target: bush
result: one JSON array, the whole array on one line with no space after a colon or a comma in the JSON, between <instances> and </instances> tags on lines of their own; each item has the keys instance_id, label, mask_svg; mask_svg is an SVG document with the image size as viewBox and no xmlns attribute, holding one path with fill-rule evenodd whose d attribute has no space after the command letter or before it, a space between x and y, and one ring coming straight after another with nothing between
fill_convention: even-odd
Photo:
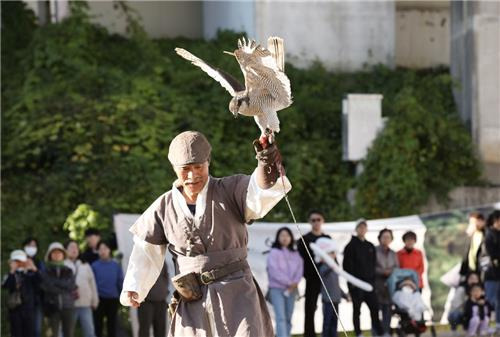
<instances>
[{"instance_id":1,"label":"bush","mask_svg":"<svg viewBox=\"0 0 500 337\"><path fill-rule=\"evenodd\" d=\"M67 216L83 202L101 214L109 226L112 214L119 212L140 213L159 195L170 188L174 175L166 158L169 141L180 131L196 129L206 134L214 148L211 173L215 176L252 172L255 162L251 141L260 134L252 118L234 119L228 109L229 95L216 82L174 53L174 46L186 48L205 60L243 79L238 64L232 57L222 54L222 50L232 50L240 34L223 31L213 41L178 39L151 40L147 38L130 11L124 8L130 27L128 37L111 34L105 29L90 22L84 2L72 3L72 16L60 23L36 28L33 14L25 10L22 3L2 2L2 17L17 14L16 20L2 20L2 43L10 43L2 62L9 62L10 68L2 67L2 175L3 254L19 246L20 236L31 234L39 237L43 248L52 240L68 236L63 227ZM280 113L282 131L277 137L293 187L290 198L299 220L304 220L309 208L323 208L328 220L343 220L359 215L397 215L412 212L432 193L441 195L454 186L475 181L478 171L469 136L458 121L451 93L451 81L446 68L429 71L394 70L379 66L354 73L331 73L318 63L307 69L299 69L287 64L286 69L291 81L295 104ZM365 173L356 181L354 166L341 160L341 101L345 94L353 92L378 93L384 94L383 111L390 118L387 128L371 150L365 163ZM264 219L270 221L292 221L285 204L281 203ZM346 199L347 191L357 186L360 209L353 210ZM404 130L404 138L396 135ZM411 130L414 122L419 128Z\"/></svg>"},{"instance_id":2,"label":"bush","mask_svg":"<svg viewBox=\"0 0 500 337\"><path fill-rule=\"evenodd\" d=\"M412 89L404 89L396 96L394 102L394 115L389 120L385 128L377 138L363 163L365 169L359 178L356 202L361 213L369 217L377 218L418 213L418 208L428 200L431 195L435 195L441 202L446 202L449 191L454 187L476 181L480 173L480 168L469 137L457 115L444 110L439 112L440 104L425 108Z\"/></svg>"},{"instance_id":3,"label":"bush","mask_svg":"<svg viewBox=\"0 0 500 337\"><path fill-rule=\"evenodd\" d=\"M104 217L95 222L110 228L112 214L120 212L140 213L159 195L170 188L174 175L166 156L169 142L180 131L196 129L206 134L213 146L211 173L215 176L252 172L256 164L251 142L260 134L252 118L234 119L228 109L229 95L214 81L173 52L174 47L180 46L243 80L235 59L223 54L221 50L232 50L240 34L223 31L213 41L178 39L151 40L147 38L131 11L121 4L129 24L129 37L111 34L104 28L90 23L85 2L71 2L73 16L60 23L37 27L34 16L22 2L2 2L2 204L2 251L4 258L11 249L18 248L24 236L31 235L39 238L42 250L52 241L66 239L68 232L79 240L91 210L84 210L83 222L69 215L82 203ZM473 153L471 139L458 120L451 92L451 80L447 69L416 71L379 66L353 73L331 73L318 63L307 69L299 69L287 64L286 71L290 78L295 104L280 113L282 131L277 137L293 187L290 197L299 221L304 220L309 209L322 208L329 221L343 220L358 216L382 217L414 213L432 193L443 198L453 186L476 182L480 166ZM374 144L364 163L364 172L357 180L353 164L341 161L341 101L346 93L383 93L383 112L389 119L388 125ZM268 221L291 221L286 205L282 202L264 219ZM346 199L347 191L358 187L357 209L352 209Z\"/></svg>"}]
</instances>

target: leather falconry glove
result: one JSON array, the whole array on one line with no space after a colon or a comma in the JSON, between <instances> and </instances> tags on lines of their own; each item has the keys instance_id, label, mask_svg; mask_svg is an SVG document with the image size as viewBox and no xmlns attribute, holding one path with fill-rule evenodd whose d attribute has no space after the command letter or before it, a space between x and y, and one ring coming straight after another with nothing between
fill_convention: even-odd
<instances>
[{"instance_id":1,"label":"leather falconry glove","mask_svg":"<svg viewBox=\"0 0 500 337\"><path fill-rule=\"evenodd\" d=\"M281 155L275 143L269 144L265 149L259 140L254 140L253 145L256 152L256 159L258 160L257 173L257 182L260 188L268 189L275 185L276 181L280 176L281 159Z\"/></svg>"}]
</instances>

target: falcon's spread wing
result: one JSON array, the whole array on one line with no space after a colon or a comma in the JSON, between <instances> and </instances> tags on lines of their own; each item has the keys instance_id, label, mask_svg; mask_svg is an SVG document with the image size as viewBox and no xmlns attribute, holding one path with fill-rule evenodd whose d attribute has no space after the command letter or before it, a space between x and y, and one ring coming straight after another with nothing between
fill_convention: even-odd
<instances>
[{"instance_id":1,"label":"falcon's spread wing","mask_svg":"<svg viewBox=\"0 0 500 337\"><path fill-rule=\"evenodd\" d=\"M269 37L268 40L268 44L267 48L270 52L272 56L276 63L277 67L279 71L284 72L285 65L284 58L284 48L283 39L278 37Z\"/></svg>"},{"instance_id":2,"label":"falcon's spread wing","mask_svg":"<svg viewBox=\"0 0 500 337\"><path fill-rule=\"evenodd\" d=\"M201 59L195 56L186 50L181 48L175 48L176 53L185 59L191 61L192 64L200 68L210 76L218 82L234 97L236 93L245 90L245 87L237 80L229 74L221 70L210 65Z\"/></svg>"},{"instance_id":3,"label":"falcon's spread wing","mask_svg":"<svg viewBox=\"0 0 500 337\"><path fill-rule=\"evenodd\" d=\"M290 82L284 71L284 52L283 39L278 37L270 37L268 40L268 49L263 48L252 40L247 42L244 38L238 41L238 49L241 56L237 58L245 78L245 87L248 89L262 87L263 85L269 89L269 91L278 103L275 107L278 111L291 105L292 101L291 96L291 87Z\"/></svg>"}]
</instances>

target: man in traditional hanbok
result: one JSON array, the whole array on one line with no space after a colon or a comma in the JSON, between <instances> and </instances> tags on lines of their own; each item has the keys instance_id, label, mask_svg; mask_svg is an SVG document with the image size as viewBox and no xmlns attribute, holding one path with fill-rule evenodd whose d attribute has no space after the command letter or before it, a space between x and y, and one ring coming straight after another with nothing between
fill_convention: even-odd
<instances>
[{"instance_id":1,"label":"man in traditional hanbok","mask_svg":"<svg viewBox=\"0 0 500 337\"><path fill-rule=\"evenodd\" d=\"M291 188L288 178L280 176L280 155L276 145L271 145L264 149L258 141L254 142L258 164L252 175L236 175L220 178L209 177L209 168L211 147L205 136L198 132L188 131L177 135L170 144L168 157L178 177L171 190L160 196L142 215L130 229L134 236L134 246L130 259L121 296L121 304L138 307L156 280L163 265L167 247L174 257L176 275L172 280L177 292L169 336L237 336L270 337L274 335L270 318L264 298L252 274L246 259L248 238L246 225L266 215Z\"/></svg>"}]
</instances>

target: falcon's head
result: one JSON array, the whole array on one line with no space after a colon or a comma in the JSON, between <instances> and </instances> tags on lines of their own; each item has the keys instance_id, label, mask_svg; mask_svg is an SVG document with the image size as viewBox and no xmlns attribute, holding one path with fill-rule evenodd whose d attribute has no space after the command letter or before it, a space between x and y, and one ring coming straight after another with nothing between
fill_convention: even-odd
<instances>
[{"instance_id":1,"label":"falcon's head","mask_svg":"<svg viewBox=\"0 0 500 337\"><path fill-rule=\"evenodd\" d=\"M242 114L248 107L250 102L249 97L246 95L242 96L236 96L232 98L229 104L229 109L235 118L236 117L238 116L238 113Z\"/></svg>"}]
</instances>

